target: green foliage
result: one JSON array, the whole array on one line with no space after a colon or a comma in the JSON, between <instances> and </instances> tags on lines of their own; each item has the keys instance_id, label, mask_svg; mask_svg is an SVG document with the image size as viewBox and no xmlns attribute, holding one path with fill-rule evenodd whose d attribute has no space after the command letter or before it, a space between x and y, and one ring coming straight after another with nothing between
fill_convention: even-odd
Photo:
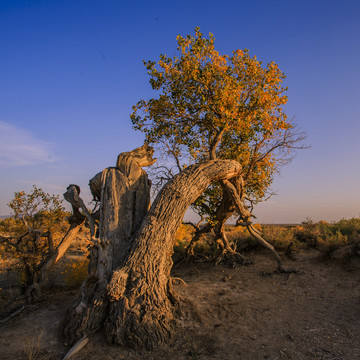
<instances>
[{"instance_id":1,"label":"green foliage","mask_svg":"<svg viewBox=\"0 0 360 360\"><path fill-rule=\"evenodd\" d=\"M351 219L343 219L336 223L332 225L333 232L339 232L343 235L347 236L349 239L353 239L359 237L360 231L360 218L353 218Z\"/></svg>"}]
</instances>

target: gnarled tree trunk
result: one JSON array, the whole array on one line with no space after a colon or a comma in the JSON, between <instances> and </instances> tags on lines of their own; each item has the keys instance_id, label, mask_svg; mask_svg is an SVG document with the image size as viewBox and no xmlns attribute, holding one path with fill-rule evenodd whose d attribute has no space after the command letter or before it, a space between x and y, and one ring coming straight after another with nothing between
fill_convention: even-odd
<instances>
[{"instance_id":1,"label":"gnarled tree trunk","mask_svg":"<svg viewBox=\"0 0 360 360\"><path fill-rule=\"evenodd\" d=\"M88 276L82 285L79 298L72 308L67 312L65 324L65 336L67 341L71 342L84 335L95 331L103 322L107 313L108 306L107 285L114 269L120 266L126 258L131 245L131 239L140 226L143 219L149 208L150 200L150 184L146 172L140 167L152 164L156 160L152 159L153 149L147 146L143 146L127 153L123 153L118 156L116 167L108 168L94 176L89 182L90 188L95 200L100 201L100 214L90 215L79 195L80 190L78 186L73 185L67 192L67 200L71 202L74 208L81 208L87 216L90 226L93 244L90 253L90 259Z\"/></svg>"},{"instance_id":2,"label":"gnarled tree trunk","mask_svg":"<svg viewBox=\"0 0 360 360\"><path fill-rule=\"evenodd\" d=\"M191 166L176 176L161 190L138 230L128 231L122 221L127 221L127 217L116 216L117 211L112 209L115 203L125 210L124 205L128 199L127 194L122 201L110 194L120 194L114 187L117 181L107 181L104 175L100 180L101 191L97 193L102 203L102 211L100 218L99 245L95 246L92 257L93 270L91 269L89 277L82 287L82 293L78 302L68 314L65 334L68 341L73 342L104 324L109 341L118 344L125 344L135 347L151 348L156 344L165 342L170 336L178 301L172 289L170 274L172 265L173 239L187 209L206 188L211 182L229 179L240 174L242 168L238 162L231 160L213 160L207 162ZM126 207L126 214L134 214L139 211L134 202L132 207ZM127 238L128 249L121 240L121 246L115 245L122 237ZM133 191L128 188L124 194ZM121 258L117 258L119 251Z\"/></svg>"}]
</instances>

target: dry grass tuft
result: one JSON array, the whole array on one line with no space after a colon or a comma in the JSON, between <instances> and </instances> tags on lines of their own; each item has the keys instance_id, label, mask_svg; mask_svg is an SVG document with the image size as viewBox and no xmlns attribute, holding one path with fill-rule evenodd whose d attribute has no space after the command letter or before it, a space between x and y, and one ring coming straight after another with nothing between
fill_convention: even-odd
<instances>
[{"instance_id":1,"label":"dry grass tuft","mask_svg":"<svg viewBox=\"0 0 360 360\"><path fill-rule=\"evenodd\" d=\"M38 334L26 339L25 341L24 350L25 355L27 360L34 360L39 359L39 358L41 351L41 340L45 330L41 330Z\"/></svg>"}]
</instances>

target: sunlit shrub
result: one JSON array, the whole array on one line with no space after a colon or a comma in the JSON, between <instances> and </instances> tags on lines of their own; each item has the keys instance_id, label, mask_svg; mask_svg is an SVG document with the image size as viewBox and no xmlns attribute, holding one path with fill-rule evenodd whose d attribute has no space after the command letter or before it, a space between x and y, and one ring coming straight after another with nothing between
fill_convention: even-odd
<instances>
[{"instance_id":1,"label":"sunlit shrub","mask_svg":"<svg viewBox=\"0 0 360 360\"><path fill-rule=\"evenodd\" d=\"M302 227L297 228L295 231L295 238L300 242L305 244L309 247L330 247L334 248L343 246L358 239L360 232L360 219L355 218L347 220L343 219L335 223L329 223L325 221L320 221L316 223L308 219L302 223Z\"/></svg>"},{"instance_id":2,"label":"sunlit shrub","mask_svg":"<svg viewBox=\"0 0 360 360\"><path fill-rule=\"evenodd\" d=\"M254 248L258 246L259 245L257 240L250 234L246 228L247 227L239 226L230 226L228 227L227 228L227 236L229 240L234 246L238 251L242 251ZM261 232L262 230L261 225L259 224L254 224L255 229L256 229Z\"/></svg>"},{"instance_id":3,"label":"sunlit shrub","mask_svg":"<svg viewBox=\"0 0 360 360\"><path fill-rule=\"evenodd\" d=\"M10 261L15 268L21 267L25 276L25 280L26 286L33 284L39 274L40 265L45 259L49 253L59 242L69 226L66 218L69 214L62 205L59 195L53 195L46 193L41 189L34 185L32 191L28 193L22 191L14 193L14 197L8 204L14 216L0 221L0 234L4 237L0 248L0 261Z\"/></svg>"},{"instance_id":4,"label":"sunlit shrub","mask_svg":"<svg viewBox=\"0 0 360 360\"><path fill-rule=\"evenodd\" d=\"M191 241L194 232L194 228L190 225L182 224L181 225L178 229L175 236L175 244L182 243L187 243Z\"/></svg>"},{"instance_id":5,"label":"sunlit shrub","mask_svg":"<svg viewBox=\"0 0 360 360\"><path fill-rule=\"evenodd\" d=\"M359 236L360 232L360 218L354 218L350 219L343 219L333 225L334 232L338 231L342 234L347 236L349 238L356 238Z\"/></svg>"},{"instance_id":6,"label":"sunlit shrub","mask_svg":"<svg viewBox=\"0 0 360 360\"><path fill-rule=\"evenodd\" d=\"M316 247L318 243L319 239L319 235L315 232L313 231L309 231L308 229L305 229L301 230L295 230L294 233L294 238L301 244L306 247Z\"/></svg>"},{"instance_id":7,"label":"sunlit shrub","mask_svg":"<svg viewBox=\"0 0 360 360\"><path fill-rule=\"evenodd\" d=\"M88 273L88 268L89 260L87 259L83 259L79 260L73 260L65 263L63 270L61 272L65 285L70 288L75 288L80 286L85 279Z\"/></svg>"},{"instance_id":8,"label":"sunlit shrub","mask_svg":"<svg viewBox=\"0 0 360 360\"><path fill-rule=\"evenodd\" d=\"M189 244L191 240L195 230L194 229L191 225L182 224L178 229L174 240L174 252L179 255L184 255L187 247Z\"/></svg>"},{"instance_id":9,"label":"sunlit shrub","mask_svg":"<svg viewBox=\"0 0 360 360\"><path fill-rule=\"evenodd\" d=\"M300 225L266 225L254 224L254 227L262 234L263 238L273 245L277 250L284 251L291 245L292 249L299 250L309 248L314 248L322 250L328 248L335 249L353 242L360 240L360 219L355 218L347 220L343 219L335 223L329 223L325 221L314 222L308 218ZM226 225L226 235L231 245L240 252L256 248L260 246L259 242L251 235L245 227L240 226ZM194 227L187 225L182 225L177 232L175 239L175 253L179 255L183 255L195 232ZM213 235L210 233L203 236L199 242L195 245L194 252L203 255L214 255L218 248Z\"/></svg>"},{"instance_id":10,"label":"sunlit shrub","mask_svg":"<svg viewBox=\"0 0 360 360\"><path fill-rule=\"evenodd\" d=\"M270 226L264 227L263 236L266 240L272 244L276 249L280 250L284 250L288 248L292 244L296 244L297 249L298 248L302 247L301 244L298 244L294 234L294 228L286 226L278 225L274 225Z\"/></svg>"},{"instance_id":11,"label":"sunlit shrub","mask_svg":"<svg viewBox=\"0 0 360 360\"><path fill-rule=\"evenodd\" d=\"M325 245L334 249L335 248L347 245L348 243L348 236L343 234L338 230L334 233L330 234L326 237L324 238L322 238L318 241L323 245Z\"/></svg>"}]
</instances>

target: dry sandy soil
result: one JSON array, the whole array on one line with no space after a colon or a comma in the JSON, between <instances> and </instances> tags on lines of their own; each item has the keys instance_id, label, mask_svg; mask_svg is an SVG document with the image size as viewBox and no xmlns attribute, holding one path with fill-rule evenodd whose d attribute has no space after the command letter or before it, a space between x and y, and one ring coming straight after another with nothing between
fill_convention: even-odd
<instances>
[{"instance_id":1,"label":"dry sandy soil","mask_svg":"<svg viewBox=\"0 0 360 360\"><path fill-rule=\"evenodd\" d=\"M254 261L254 265L231 268L202 263L181 265L174 270L174 276L182 278L186 283L176 285L176 289L183 302L183 311L178 324L178 330L169 345L150 352L138 351L107 345L101 332L93 335L90 341L73 359L81 360L140 359L272 359L306 359L349 360L360 359L360 263L358 259L345 269L340 265L319 260L317 251L298 253L296 261L285 260L285 265L303 271L300 275L271 273L275 265L266 253L261 252L251 253L247 256ZM30 348L31 339L40 337L40 359L61 359L68 350L62 343L61 326L66 309L76 297L76 291L52 294L41 304L26 310L0 328L0 359L26 359L25 350Z\"/></svg>"}]
</instances>

